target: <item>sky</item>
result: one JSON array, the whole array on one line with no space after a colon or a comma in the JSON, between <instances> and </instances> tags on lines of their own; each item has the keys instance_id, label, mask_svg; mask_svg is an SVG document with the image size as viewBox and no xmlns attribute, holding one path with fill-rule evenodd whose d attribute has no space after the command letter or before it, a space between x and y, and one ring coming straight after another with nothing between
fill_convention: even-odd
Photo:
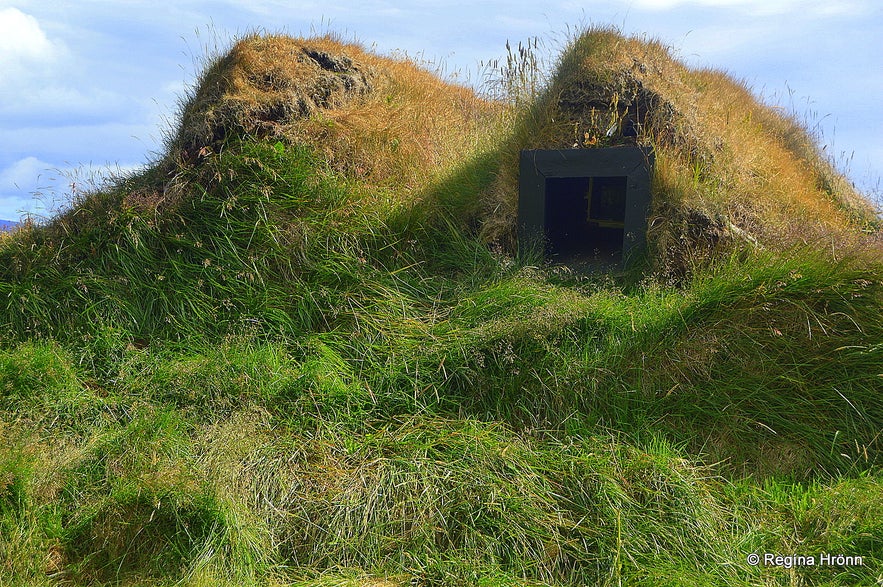
<instances>
[{"instance_id":1,"label":"sky","mask_svg":"<svg viewBox=\"0 0 883 587\"><path fill-rule=\"evenodd\" d=\"M480 85L482 78L480 63L506 56L505 45L538 37L554 57L570 31L591 25L615 26L627 34L658 39L670 47L674 55L691 66L718 68L745 82L769 104L784 108L813 131L831 159L868 196L879 202L883 188L883 110L878 103L883 91L883 68L879 61L879 47L883 42L883 3L875 0L542 0L527 2L436 0L375 0L360 2L257 0L156 0L0 1L0 219L17 220L26 214L48 217L107 173L127 172L152 161L162 149L164 137L174 125L179 100L194 81L207 54L226 48L236 36L257 30L307 36L332 32L384 55L401 54L439 66L462 83Z\"/></svg>"}]
</instances>

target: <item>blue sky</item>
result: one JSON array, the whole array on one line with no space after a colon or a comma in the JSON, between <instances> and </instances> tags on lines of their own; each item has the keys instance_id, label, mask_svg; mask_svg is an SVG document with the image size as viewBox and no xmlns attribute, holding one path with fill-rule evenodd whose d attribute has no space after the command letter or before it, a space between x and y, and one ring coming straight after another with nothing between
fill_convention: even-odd
<instances>
[{"instance_id":1,"label":"blue sky","mask_svg":"<svg viewBox=\"0 0 883 587\"><path fill-rule=\"evenodd\" d=\"M62 2L0 0L0 219L19 219L21 211L46 215L106 169L134 170L162 148L163 133L174 123L177 100L195 76L206 48L225 47L233 36L258 29L304 36L331 31L383 54L397 52L439 63L465 83L480 80L479 62L504 56L506 40L516 43L537 35L554 48L569 28L592 24L617 26L626 33L662 39L688 65L717 67L746 82L768 101L792 111L820 134L820 142L860 188L879 199L883 166L883 112L878 103L883 91L883 69L879 62L879 47L883 41L883 5L877 0L553 0L526 2L435 0L328 2L265 0L179 1L97 0Z\"/></svg>"}]
</instances>

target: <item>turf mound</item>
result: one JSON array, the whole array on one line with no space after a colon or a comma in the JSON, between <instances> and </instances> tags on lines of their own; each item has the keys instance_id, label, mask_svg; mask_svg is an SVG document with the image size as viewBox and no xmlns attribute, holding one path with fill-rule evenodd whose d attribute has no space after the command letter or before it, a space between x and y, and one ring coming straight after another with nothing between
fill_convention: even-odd
<instances>
[{"instance_id":1,"label":"turf mound","mask_svg":"<svg viewBox=\"0 0 883 587\"><path fill-rule=\"evenodd\" d=\"M193 162L211 152L217 152L227 139L244 135L312 144L337 168L369 181L419 182L427 169L442 163L474 128L475 119L493 106L476 98L470 90L444 82L407 59L390 59L366 51L357 45L341 43L329 37L304 40L284 36L271 35L244 37L207 69L182 111L181 123L168 151L179 162Z\"/></svg>"},{"instance_id":2,"label":"turf mound","mask_svg":"<svg viewBox=\"0 0 883 587\"><path fill-rule=\"evenodd\" d=\"M878 219L869 203L821 156L810 136L791 119L758 101L743 84L716 70L691 70L672 57L668 49L658 42L627 38L614 31L599 28L576 38L561 56L550 82L531 108L525 110L505 148L499 179L488 195L486 236L510 241L517 211L517 159L520 149L554 149L591 148L633 144L652 146L657 153L650 235L656 266L665 270L682 269L688 252L693 256L708 252L726 237L780 247L839 231L865 227Z\"/></svg>"}]
</instances>

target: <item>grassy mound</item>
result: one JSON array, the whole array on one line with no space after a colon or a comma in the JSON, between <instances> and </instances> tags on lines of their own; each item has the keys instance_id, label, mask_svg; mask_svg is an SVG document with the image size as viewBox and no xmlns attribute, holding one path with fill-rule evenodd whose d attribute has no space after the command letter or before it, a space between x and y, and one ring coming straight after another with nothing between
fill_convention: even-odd
<instances>
[{"instance_id":1,"label":"grassy mound","mask_svg":"<svg viewBox=\"0 0 883 587\"><path fill-rule=\"evenodd\" d=\"M484 229L489 236L506 240L512 239L518 200L517 158L521 149L556 148L588 148L634 144L652 146L656 153L653 205L649 237L658 271L684 270L685 257L715 246L723 237L782 248L813 239L823 239L836 230L841 240L855 228L874 227L879 219L870 204L822 158L810 135L790 118L758 101L743 84L716 70L691 70L674 59L666 47L656 42L623 37L613 30L597 30L574 39L561 56L550 80L531 104L520 112L509 140L503 144L501 174L487 196L488 220ZM515 74L531 62L522 48L522 58L515 58Z\"/></svg>"},{"instance_id":2,"label":"grassy mound","mask_svg":"<svg viewBox=\"0 0 883 587\"><path fill-rule=\"evenodd\" d=\"M417 67L326 38L246 37L209 65L187 101L165 154L147 170L85 194L54 220L2 237L0 250L0 585L233 585L374 586L421 585L872 585L883 573L883 407L883 260L871 208L825 163L800 127L758 104L745 89L716 72L689 72L657 45L593 29L573 40L548 84L535 95L515 86L509 100L489 101ZM589 275L510 256L517 151L526 147L591 147L629 142L653 145L658 160L647 262L624 273ZM750 566L750 554L853 556L849 564Z\"/></svg>"},{"instance_id":3,"label":"grassy mound","mask_svg":"<svg viewBox=\"0 0 883 587\"><path fill-rule=\"evenodd\" d=\"M397 194L425 183L427 173L467 151L480 131L479 123L500 107L477 97L468 89L447 83L407 60L396 60L375 55L354 44L342 44L328 37L304 40L281 36L245 37L204 71L198 85L184 105L179 129L169 142L169 154L174 160L192 162L220 150L227 137L249 136L282 139L290 143L309 144L337 170L369 183L394 186Z\"/></svg>"}]
</instances>

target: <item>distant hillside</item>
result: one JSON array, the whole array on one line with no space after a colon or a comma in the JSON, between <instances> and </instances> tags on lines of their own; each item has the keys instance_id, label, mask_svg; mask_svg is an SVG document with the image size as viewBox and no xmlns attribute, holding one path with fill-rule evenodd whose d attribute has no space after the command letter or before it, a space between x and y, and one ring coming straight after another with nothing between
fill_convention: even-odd
<instances>
[{"instance_id":1,"label":"distant hillside","mask_svg":"<svg viewBox=\"0 0 883 587\"><path fill-rule=\"evenodd\" d=\"M5 231L10 230L16 227L20 224L19 222L4 220L0 220L0 231Z\"/></svg>"}]
</instances>

